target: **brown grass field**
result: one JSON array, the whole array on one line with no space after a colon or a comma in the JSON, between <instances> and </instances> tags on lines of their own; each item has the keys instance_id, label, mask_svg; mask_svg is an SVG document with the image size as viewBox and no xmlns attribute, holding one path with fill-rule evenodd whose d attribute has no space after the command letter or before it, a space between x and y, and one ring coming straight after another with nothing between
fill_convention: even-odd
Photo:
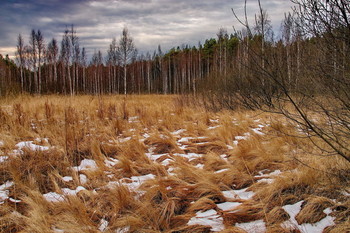
<instances>
[{"instance_id":1,"label":"brown grass field","mask_svg":"<svg viewBox=\"0 0 350 233\"><path fill-rule=\"evenodd\" d=\"M188 104L178 96L153 96L146 96L85 96L68 97L54 96L5 98L0 100L0 232L209 232L350 232L350 209L349 164L337 156L324 157L319 155L318 150L297 127L280 116L246 110L211 112L198 105Z\"/></svg>"}]
</instances>

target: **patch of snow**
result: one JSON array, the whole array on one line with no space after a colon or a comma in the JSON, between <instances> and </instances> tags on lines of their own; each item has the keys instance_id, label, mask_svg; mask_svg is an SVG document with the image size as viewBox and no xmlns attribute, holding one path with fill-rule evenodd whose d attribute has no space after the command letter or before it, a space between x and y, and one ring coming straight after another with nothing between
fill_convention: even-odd
<instances>
[{"instance_id":1,"label":"patch of snow","mask_svg":"<svg viewBox=\"0 0 350 233\"><path fill-rule=\"evenodd\" d=\"M183 137L177 141L180 143L187 142L189 142L189 140L196 140L194 139L200 140L207 139L209 138L205 136L202 136L198 137Z\"/></svg>"},{"instance_id":2,"label":"patch of snow","mask_svg":"<svg viewBox=\"0 0 350 233\"><path fill-rule=\"evenodd\" d=\"M234 209L240 205L242 204L238 202L225 202L223 203L217 204L217 207L224 211L234 210L232 209Z\"/></svg>"},{"instance_id":3,"label":"patch of snow","mask_svg":"<svg viewBox=\"0 0 350 233\"><path fill-rule=\"evenodd\" d=\"M13 186L14 184L14 182L10 181L6 181L4 184L0 185L0 191L3 190L7 189Z\"/></svg>"},{"instance_id":4,"label":"patch of snow","mask_svg":"<svg viewBox=\"0 0 350 233\"><path fill-rule=\"evenodd\" d=\"M169 165L172 161L173 163L173 160L168 158L164 160L160 163L164 166L165 166Z\"/></svg>"},{"instance_id":5,"label":"patch of snow","mask_svg":"<svg viewBox=\"0 0 350 233\"><path fill-rule=\"evenodd\" d=\"M0 204L3 204L5 200L7 200L9 197L9 190L6 190L11 187L12 187L14 183L11 181L6 181L4 184L0 185Z\"/></svg>"},{"instance_id":6,"label":"patch of snow","mask_svg":"<svg viewBox=\"0 0 350 233\"><path fill-rule=\"evenodd\" d=\"M136 123L140 121L138 119L140 118L137 116L131 116L133 117L129 117L128 122L131 123Z\"/></svg>"},{"instance_id":7,"label":"patch of snow","mask_svg":"<svg viewBox=\"0 0 350 233\"><path fill-rule=\"evenodd\" d=\"M130 178L124 178L119 181L121 182L118 182L112 181L107 184L107 187L111 188L116 186L117 185L122 184L128 187L130 191L136 191L144 182L148 180L155 179L155 175L151 174L146 174L148 175L138 176L133 176L129 179Z\"/></svg>"},{"instance_id":8,"label":"patch of snow","mask_svg":"<svg viewBox=\"0 0 350 233\"><path fill-rule=\"evenodd\" d=\"M165 154L158 154L146 153L146 156L152 160L153 161L155 161L161 157L168 154L164 153Z\"/></svg>"},{"instance_id":9,"label":"patch of snow","mask_svg":"<svg viewBox=\"0 0 350 233\"><path fill-rule=\"evenodd\" d=\"M276 176L281 174L283 173L279 170L276 170L271 173L267 175L271 176Z\"/></svg>"},{"instance_id":10,"label":"patch of snow","mask_svg":"<svg viewBox=\"0 0 350 233\"><path fill-rule=\"evenodd\" d=\"M228 190L230 191L222 191L223 194L225 198L232 199L238 198L237 197L237 196L234 192L233 190Z\"/></svg>"},{"instance_id":11,"label":"patch of snow","mask_svg":"<svg viewBox=\"0 0 350 233\"><path fill-rule=\"evenodd\" d=\"M214 126L208 127L208 130L211 130L221 127L220 125L218 125Z\"/></svg>"},{"instance_id":12,"label":"patch of snow","mask_svg":"<svg viewBox=\"0 0 350 233\"><path fill-rule=\"evenodd\" d=\"M199 163L194 167L201 169L205 168L204 167L204 164Z\"/></svg>"},{"instance_id":13,"label":"patch of snow","mask_svg":"<svg viewBox=\"0 0 350 233\"><path fill-rule=\"evenodd\" d=\"M245 200L251 199L255 194L254 192L250 191L245 191L249 188L244 188L246 189L234 190L234 192L237 196L238 195L239 198Z\"/></svg>"},{"instance_id":14,"label":"patch of snow","mask_svg":"<svg viewBox=\"0 0 350 233\"><path fill-rule=\"evenodd\" d=\"M48 192L50 193L43 194L43 197L49 202L57 202L64 201L64 196L55 192Z\"/></svg>"},{"instance_id":15,"label":"patch of snow","mask_svg":"<svg viewBox=\"0 0 350 233\"><path fill-rule=\"evenodd\" d=\"M115 231L117 232L115 233L125 233L129 232L130 228L130 226L125 226L127 227L119 228Z\"/></svg>"},{"instance_id":16,"label":"patch of snow","mask_svg":"<svg viewBox=\"0 0 350 233\"><path fill-rule=\"evenodd\" d=\"M119 143L123 143L128 141L131 140L131 137L128 137L124 138L119 138L118 141Z\"/></svg>"},{"instance_id":17,"label":"patch of snow","mask_svg":"<svg viewBox=\"0 0 350 233\"><path fill-rule=\"evenodd\" d=\"M52 227L53 232L58 233L64 233L64 230L59 229L54 227L53 229Z\"/></svg>"},{"instance_id":18,"label":"patch of snow","mask_svg":"<svg viewBox=\"0 0 350 233\"><path fill-rule=\"evenodd\" d=\"M79 179L81 184L86 184L88 180L87 176L83 174L79 174Z\"/></svg>"},{"instance_id":19,"label":"patch of snow","mask_svg":"<svg viewBox=\"0 0 350 233\"><path fill-rule=\"evenodd\" d=\"M341 194L345 195L343 196L348 196L349 198L350 194L349 192L348 194L348 192L344 190L344 191L341 192Z\"/></svg>"},{"instance_id":20,"label":"patch of snow","mask_svg":"<svg viewBox=\"0 0 350 233\"><path fill-rule=\"evenodd\" d=\"M8 156L0 156L0 163L2 163L6 161L7 159L8 161Z\"/></svg>"},{"instance_id":21,"label":"patch of snow","mask_svg":"<svg viewBox=\"0 0 350 233\"><path fill-rule=\"evenodd\" d=\"M174 135L178 135L186 131L186 129L181 129L177 130L171 133Z\"/></svg>"},{"instance_id":22,"label":"patch of snow","mask_svg":"<svg viewBox=\"0 0 350 233\"><path fill-rule=\"evenodd\" d=\"M235 136L235 140L237 141L242 140L247 140L248 138L248 136ZM237 143L238 145L238 142Z\"/></svg>"},{"instance_id":23,"label":"patch of snow","mask_svg":"<svg viewBox=\"0 0 350 233\"><path fill-rule=\"evenodd\" d=\"M188 225L198 225L209 226L211 227L211 231L218 232L216 231L221 231L225 229L223 222L223 218L214 210L212 209L204 212L200 211L196 213L196 216L191 218L187 224Z\"/></svg>"},{"instance_id":24,"label":"patch of snow","mask_svg":"<svg viewBox=\"0 0 350 233\"><path fill-rule=\"evenodd\" d=\"M227 162L228 160L227 159L227 155L226 154L222 154L221 156L220 154L221 159L222 159Z\"/></svg>"},{"instance_id":25,"label":"patch of snow","mask_svg":"<svg viewBox=\"0 0 350 233\"><path fill-rule=\"evenodd\" d=\"M20 142L15 145L18 149L19 150L14 150L15 154L16 152L20 154L23 153L23 149L26 148L33 151L45 151L50 149L50 147L46 146L42 146L34 144L33 141L22 141L24 142Z\"/></svg>"},{"instance_id":26,"label":"patch of snow","mask_svg":"<svg viewBox=\"0 0 350 233\"><path fill-rule=\"evenodd\" d=\"M227 149L232 150L234 149L232 146L228 145L227 144Z\"/></svg>"},{"instance_id":27,"label":"patch of snow","mask_svg":"<svg viewBox=\"0 0 350 233\"><path fill-rule=\"evenodd\" d=\"M260 179L256 182L261 183L265 183L269 184L273 183L274 179L270 179L264 178L262 179Z\"/></svg>"},{"instance_id":28,"label":"patch of snow","mask_svg":"<svg viewBox=\"0 0 350 233\"><path fill-rule=\"evenodd\" d=\"M261 133L262 128L253 128L252 131L257 134L260 135L265 135L262 131Z\"/></svg>"},{"instance_id":29,"label":"patch of snow","mask_svg":"<svg viewBox=\"0 0 350 233\"><path fill-rule=\"evenodd\" d=\"M270 184L275 180L273 179L267 178L273 176L277 176L283 173L280 170L276 170L272 172L268 174L264 174L262 170L261 172L260 170L259 175L254 176L257 178L263 178L265 179L261 179L257 181L258 183L262 182L266 182L266 183Z\"/></svg>"},{"instance_id":30,"label":"patch of snow","mask_svg":"<svg viewBox=\"0 0 350 233\"><path fill-rule=\"evenodd\" d=\"M335 221L335 217L329 216L329 214L333 211L329 208L326 208L323 212L328 215L319 221L319 222L312 224L308 223L304 223L300 225L298 223L295 218L296 215L300 212L301 208L301 206L304 201L300 201L292 205L287 205L282 207L290 216L290 220L286 221L282 224L282 226L288 229L297 229L301 231L301 232L312 233L322 233L325 228L329 226L331 226L335 224L334 219Z\"/></svg>"},{"instance_id":31,"label":"patch of snow","mask_svg":"<svg viewBox=\"0 0 350 233\"><path fill-rule=\"evenodd\" d=\"M4 142L0 140L0 147L2 147L6 144Z\"/></svg>"},{"instance_id":32,"label":"patch of snow","mask_svg":"<svg viewBox=\"0 0 350 233\"><path fill-rule=\"evenodd\" d=\"M73 170L78 171L89 170L93 171L98 169L97 165L95 161L90 159L83 159L80 164L79 166L73 167Z\"/></svg>"},{"instance_id":33,"label":"patch of snow","mask_svg":"<svg viewBox=\"0 0 350 233\"><path fill-rule=\"evenodd\" d=\"M180 143L187 142L191 139L194 139L191 137L183 137L177 141Z\"/></svg>"},{"instance_id":34,"label":"patch of snow","mask_svg":"<svg viewBox=\"0 0 350 233\"><path fill-rule=\"evenodd\" d=\"M217 174L218 173L220 173L225 172L230 170L226 168L224 169L223 169L213 172Z\"/></svg>"},{"instance_id":35,"label":"patch of snow","mask_svg":"<svg viewBox=\"0 0 350 233\"><path fill-rule=\"evenodd\" d=\"M174 156L178 156L186 158L190 159L188 160L190 161L194 159L202 157L202 155L200 154L193 153L181 154L175 153Z\"/></svg>"},{"instance_id":36,"label":"patch of snow","mask_svg":"<svg viewBox=\"0 0 350 233\"><path fill-rule=\"evenodd\" d=\"M106 161L104 161L106 166L110 168L116 165L119 161L120 160L116 159L110 157L110 158L104 160Z\"/></svg>"},{"instance_id":37,"label":"patch of snow","mask_svg":"<svg viewBox=\"0 0 350 233\"><path fill-rule=\"evenodd\" d=\"M68 188L62 188L62 191L64 195L76 195L78 193L83 190L87 190L83 187L81 186L79 186L74 190L72 190Z\"/></svg>"},{"instance_id":38,"label":"patch of snow","mask_svg":"<svg viewBox=\"0 0 350 233\"><path fill-rule=\"evenodd\" d=\"M62 177L62 180L66 182L73 181L73 178L70 176L64 176L66 177Z\"/></svg>"},{"instance_id":39,"label":"patch of snow","mask_svg":"<svg viewBox=\"0 0 350 233\"><path fill-rule=\"evenodd\" d=\"M262 233L266 232L266 226L264 221L262 220L258 220L256 221L249 222L243 223L236 223L235 226L241 228L246 231L250 233Z\"/></svg>"},{"instance_id":40,"label":"patch of snow","mask_svg":"<svg viewBox=\"0 0 350 233\"><path fill-rule=\"evenodd\" d=\"M99 230L103 232L105 231L108 226L109 222L107 220L103 219L101 219L98 229Z\"/></svg>"},{"instance_id":41,"label":"patch of snow","mask_svg":"<svg viewBox=\"0 0 350 233\"><path fill-rule=\"evenodd\" d=\"M10 197L9 200L10 201L14 203L19 203L23 201L19 200L18 200Z\"/></svg>"}]
</instances>

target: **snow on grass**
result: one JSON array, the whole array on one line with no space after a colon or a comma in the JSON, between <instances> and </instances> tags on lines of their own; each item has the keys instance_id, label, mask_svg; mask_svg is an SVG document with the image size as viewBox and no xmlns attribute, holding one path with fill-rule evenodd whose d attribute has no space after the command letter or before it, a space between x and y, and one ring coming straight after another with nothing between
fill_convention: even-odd
<instances>
[{"instance_id":1,"label":"snow on grass","mask_svg":"<svg viewBox=\"0 0 350 233\"><path fill-rule=\"evenodd\" d=\"M6 144L4 142L0 140L0 147L2 147Z\"/></svg>"},{"instance_id":2,"label":"snow on grass","mask_svg":"<svg viewBox=\"0 0 350 233\"><path fill-rule=\"evenodd\" d=\"M79 180L81 184L85 184L89 181L88 180L87 176L83 174L79 174Z\"/></svg>"},{"instance_id":3,"label":"snow on grass","mask_svg":"<svg viewBox=\"0 0 350 233\"><path fill-rule=\"evenodd\" d=\"M189 159L189 161L193 160L194 159L202 157L202 156L201 154L191 153L183 154L175 153L174 156L178 156Z\"/></svg>"},{"instance_id":4,"label":"snow on grass","mask_svg":"<svg viewBox=\"0 0 350 233\"><path fill-rule=\"evenodd\" d=\"M261 183L265 183L270 184L274 182L274 179L262 178L264 179L260 179L256 182Z\"/></svg>"},{"instance_id":5,"label":"snow on grass","mask_svg":"<svg viewBox=\"0 0 350 233\"><path fill-rule=\"evenodd\" d=\"M130 230L130 226L128 226L121 228L117 228L116 233L128 233Z\"/></svg>"},{"instance_id":6,"label":"snow on grass","mask_svg":"<svg viewBox=\"0 0 350 233\"><path fill-rule=\"evenodd\" d=\"M225 197L229 199L237 199L237 198L245 200L251 199L255 194L254 192L250 191L245 191L249 188L244 188L246 189L234 190L224 191L222 192Z\"/></svg>"},{"instance_id":7,"label":"snow on grass","mask_svg":"<svg viewBox=\"0 0 350 233\"><path fill-rule=\"evenodd\" d=\"M230 191L222 191L223 194L225 198L232 199L236 199L237 197L237 196L233 190L228 190Z\"/></svg>"},{"instance_id":8,"label":"snow on grass","mask_svg":"<svg viewBox=\"0 0 350 233\"><path fill-rule=\"evenodd\" d=\"M257 181L259 183L263 182L269 184L273 183L274 179L269 177L274 177L279 175L283 173L279 170L276 170L272 172L267 174L264 174L262 170L261 172L260 170L259 175L254 176L257 178L262 178Z\"/></svg>"},{"instance_id":9,"label":"snow on grass","mask_svg":"<svg viewBox=\"0 0 350 233\"><path fill-rule=\"evenodd\" d=\"M8 161L8 156L0 156L0 163L2 163L6 161L7 159Z\"/></svg>"},{"instance_id":10,"label":"snow on grass","mask_svg":"<svg viewBox=\"0 0 350 233\"><path fill-rule=\"evenodd\" d=\"M64 201L64 196L55 192L48 192L50 193L43 194L43 197L49 202L59 202Z\"/></svg>"},{"instance_id":11,"label":"snow on grass","mask_svg":"<svg viewBox=\"0 0 350 233\"><path fill-rule=\"evenodd\" d=\"M12 187L14 183L11 181L6 181L4 184L0 185L0 204L3 204L5 200L7 200L9 197L9 190L6 190L11 187Z\"/></svg>"},{"instance_id":12,"label":"snow on grass","mask_svg":"<svg viewBox=\"0 0 350 233\"><path fill-rule=\"evenodd\" d=\"M101 219L98 229L99 230L102 232L103 232L107 229L109 222L107 220L103 219Z\"/></svg>"},{"instance_id":13,"label":"snow on grass","mask_svg":"<svg viewBox=\"0 0 350 233\"><path fill-rule=\"evenodd\" d=\"M15 155L16 154L21 154L23 153L23 149L26 148L33 151L45 151L50 149L50 147L49 146L45 146L37 145L33 142L35 141L22 141L24 142L20 142L15 145L18 149L13 151ZM47 142L47 139L43 139L43 140Z\"/></svg>"},{"instance_id":14,"label":"snow on grass","mask_svg":"<svg viewBox=\"0 0 350 233\"><path fill-rule=\"evenodd\" d=\"M131 140L131 137L127 137L125 138L119 138L117 139L119 143L124 143Z\"/></svg>"},{"instance_id":15,"label":"snow on grass","mask_svg":"<svg viewBox=\"0 0 350 233\"><path fill-rule=\"evenodd\" d=\"M209 138L205 136L202 136L198 137L183 137L177 141L179 142L178 143L190 142L188 141L192 140L202 140L207 139Z\"/></svg>"},{"instance_id":16,"label":"snow on grass","mask_svg":"<svg viewBox=\"0 0 350 233\"><path fill-rule=\"evenodd\" d=\"M81 191L83 190L87 190L83 187L81 186L79 186L74 190L72 190L68 188L62 188L62 190L63 194L68 195L75 195Z\"/></svg>"},{"instance_id":17,"label":"snow on grass","mask_svg":"<svg viewBox=\"0 0 350 233\"><path fill-rule=\"evenodd\" d=\"M73 178L70 176L64 176L66 177L62 177L62 180L66 182L73 181Z\"/></svg>"},{"instance_id":18,"label":"snow on grass","mask_svg":"<svg viewBox=\"0 0 350 233\"><path fill-rule=\"evenodd\" d=\"M200 211L196 213L196 216L192 217L187 224L190 225L196 225L209 226L211 227L211 231L221 231L225 229L225 227L223 223L223 218L214 210L212 209L204 212Z\"/></svg>"},{"instance_id":19,"label":"snow on grass","mask_svg":"<svg viewBox=\"0 0 350 233\"><path fill-rule=\"evenodd\" d=\"M242 204L239 202L225 202L223 203L217 204L217 207L222 210L225 211L229 211L234 209L240 205Z\"/></svg>"},{"instance_id":20,"label":"snow on grass","mask_svg":"<svg viewBox=\"0 0 350 233\"><path fill-rule=\"evenodd\" d=\"M14 203L19 203L23 201L19 200L18 200L10 197L8 200Z\"/></svg>"},{"instance_id":21,"label":"snow on grass","mask_svg":"<svg viewBox=\"0 0 350 233\"><path fill-rule=\"evenodd\" d=\"M238 145L238 141L241 140L247 140L249 136L247 135L243 136L235 136L235 139L237 142Z\"/></svg>"},{"instance_id":22,"label":"snow on grass","mask_svg":"<svg viewBox=\"0 0 350 233\"><path fill-rule=\"evenodd\" d=\"M153 161L155 161L161 157L167 155L167 153L162 154L158 154L146 153L146 156Z\"/></svg>"},{"instance_id":23,"label":"snow on grass","mask_svg":"<svg viewBox=\"0 0 350 233\"><path fill-rule=\"evenodd\" d=\"M260 128L253 128L252 131L257 134L260 135L265 135L262 131L261 133L262 128L258 127Z\"/></svg>"},{"instance_id":24,"label":"snow on grass","mask_svg":"<svg viewBox=\"0 0 350 233\"><path fill-rule=\"evenodd\" d=\"M348 193L348 192L344 190L345 191L340 192L345 196L350 197L350 193Z\"/></svg>"},{"instance_id":25,"label":"snow on grass","mask_svg":"<svg viewBox=\"0 0 350 233\"><path fill-rule=\"evenodd\" d=\"M168 166L171 162L172 164L173 160L168 158L164 160L160 163L164 166Z\"/></svg>"},{"instance_id":26,"label":"snow on grass","mask_svg":"<svg viewBox=\"0 0 350 233\"><path fill-rule=\"evenodd\" d=\"M283 227L289 229L289 230L296 229L304 233L322 233L325 228L329 226L331 226L335 224L334 219L335 221L335 217L329 216L329 214L333 211L329 208L326 208L323 212L328 215L319 221L319 222L312 224L308 223L304 223L300 225L298 223L295 218L298 213L300 212L301 208L301 206L304 201L300 201L296 203L291 205L287 205L282 207L289 215L290 216L290 220L286 221L282 224Z\"/></svg>"},{"instance_id":27,"label":"snow on grass","mask_svg":"<svg viewBox=\"0 0 350 233\"><path fill-rule=\"evenodd\" d=\"M139 121L139 117L137 116L131 116L133 117L129 117L128 120L129 123L138 123Z\"/></svg>"},{"instance_id":28,"label":"snow on grass","mask_svg":"<svg viewBox=\"0 0 350 233\"><path fill-rule=\"evenodd\" d=\"M74 190L67 188L62 188L62 193L64 194L59 194L55 192L50 192L42 195L48 202L61 202L65 200L65 196L68 195L77 195L80 191L85 190L87 189L83 188L85 187L79 186Z\"/></svg>"},{"instance_id":29,"label":"snow on grass","mask_svg":"<svg viewBox=\"0 0 350 233\"><path fill-rule=\"evenodd\" d=\"M179 142L177 143L189 142L190 139L193 139L193 137L183 137L177 141Z\"/></svg>"},{"instance_id":30,"label":"snow on grass","mask_svg":"<svg viewBox=\"0 0 350 233\"><path fill-rule=\"evenodd\" d=\"M97 165L95 161L90 159L83 159L80 164L79 166L76 166L72 168L72 169L76 171L80 171L89 170L94 171L98 169Z\"/></svg>"},{"instance_id":31,"label":"snow on grass","mask_svg":"<svg viewBox=\"0 0 350 233\"><path fill-rule=\"evenodd\" d=\"M250 233L262 233L266 232L266 226L264 221L262 220L259 220L250 222L242 223L236 223L235 226L240 228Z\"/></svg>"},{"instance_id":32,"label":"snow on grass","mask_svg":"<svg viewBox=\"0 0 350 233\"><path fill-rule=\"evenodd\" d=\"M224 169L223 169L213 172L217 174L219 173L222 173L230 170L226 168Z\"/></svg>"},{"instance_id":33,"label":"snow on grass","mask_svg":"<svg viewBox=\"0 0 350 233\"><path fill-rule=\"evenodd\" d=\"M171 134L176 135L178 135L183 133L188 130L184 129L180 129L178 130L177 130L171 133Z\"/></svg>"},{"instance_id":34,"label":"snow on grass","mask_svg":"<svg viewBox=\"0 0 350 233\"><path fill-rule=\"evenodd\" d=\"M234 192L240 199L247 200L252 198L255 194L254 192L250 191L245 191L249 188L244 188L246 189L234 190Z\"/></svg>"},{"instance_id":35,"label":"snow on grass","mask_svg":"<svg viewBox=\"0 0 350 233\"><path fill-rule=\"evenodd\" d=\"M119 181L110 181L107 185L108 188L114 188L119 185L123 185L127 187L130 191L134 191L136 192L143 183L148 180L155 179L156 176L152 174L146 174L148 175L138 176L133 176L130 178L124 178ZM143 192L138 192L141 193Z\"/></svg>"},{"instance_id":36,"label":"snow on grass","mask_svg":"<svg viewBox=\"0 0 350 233\"><path fill-rule=\"evenodd\" d=\"M61 229L56 228L52 228L53 232L58 233L64 233L65 231Z\"/></svg>"},{"instance_id":37,"label":"snow on grass","mask_svg":"<svg viewBox=\"0 0 350 233\"><path fill-rule=\"evenodd\" d=\"M114 166L119 163L119 160L117 159L111 158L111 157L107 159L104 160L106 161L104 161L106 166L110 168Z\"/></svg>"},{"instance_id":38,"label":"snow on grass","mask_svg":"<svg viewBox=\"0 0 350 233\"><path fill-rule=\"evenodd\" d=\"M220 125L218 125L214 126L208 127L208 130L211 130L221 127Z\"/></svg>"},{"instance_id":39,"label":"snow on grass","mask_svg":"<svg viewBox=\"0 0 350 233\"><path fill-rule=\"evenodd\" d=\"M264 177L277 176L283 173L279 170L276 170L272 172L267 174L264 174L262 170L261 172L260 170L259 175L254 176L258 178L260 177Z\"/></svg>"},{"instance_id":40,"label":"snow on grass","mask_svg":"<svg viewBox=\"0 0 350 233\"><path fill-rule=\"evenodd\" d=\"M220 158L225 161L228 162L228 158L227 160L228 155L224 154L222 154L221 156L220 154Z\"/></svg>"}]
</instances>

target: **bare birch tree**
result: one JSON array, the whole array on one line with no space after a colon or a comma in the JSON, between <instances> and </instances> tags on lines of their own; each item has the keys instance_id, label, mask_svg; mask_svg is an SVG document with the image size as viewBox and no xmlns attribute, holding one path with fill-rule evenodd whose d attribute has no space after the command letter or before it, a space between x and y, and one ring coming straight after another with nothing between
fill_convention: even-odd
<instances>
[{"instance_id":1,"label":"bare birch tree","mask_svg":"<svg viewBox=\"0 0 350 233\"><path fill-rule=\"evenodd\" d=\"M130 35L127 28L125 26L124 28L121 37L119 41L119 47L118 45L117 50L121 63L123 67L124 72L123 76L124 80L124 93L126 96L127 92L127 66L132 60L135 57L136 49L134 45L133 39Z\"/></svg>"}]
</instances>

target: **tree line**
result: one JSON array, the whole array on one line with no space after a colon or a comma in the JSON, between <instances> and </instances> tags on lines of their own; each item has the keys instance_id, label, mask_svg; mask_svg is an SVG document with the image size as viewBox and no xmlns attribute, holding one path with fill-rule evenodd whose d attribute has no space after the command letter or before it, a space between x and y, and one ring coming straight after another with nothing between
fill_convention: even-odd
<instances>
[{"instance_id":1,"label":"tree line","mask_svg":"<svg viewBox=\"0 0 350 233\"><path fill-rule=\"evenodd\" d=\"M230 93L240 93L237 97L241 98L246 105L272 104L273 96L279 95L281 90L276 83L269 78L266 71L278 73L276 81L283 84L284 88L296 92L318 92L322 89L320 85L341 85L340 79L328 78L319 75L309 68L313 66L316 61L321 61L329 74L344 77L348 74L344 68L348 63L348 42L335 42L333 50L329 50L327 54L320 52L319 45L323 43L327 31L322 31L318 35L307 33L304 29L305 20L301 22L301 16L297 12L285 14L285 18L281 25L281 38L275 38L268 13L261 8L260 12L256 15L252 27L246 22L241 22L245 27L241 30L229 35L225 29L220 28L217 33L217 37L208 39L196 46L190 46L186 45L175 47L164 53L159 45L157 50L152 53L138 54L132 37L125 27L119 40L113 38L105 54L100 51L95 51L88 62L86 49L80 46L80 41L74 25L64 31L60 44L55 38L46 43L43 34L40 30L32 30L27 45L20 34L17 39L16 59L7 68L6 74L1 77L0 88L2 95L10 91L35 94L43 94L56 93L72 95L79 94L98 94L155 93L170 94L199 93L204 92L206 96L214 95L221 96L228 94L228 98L222 98L228 105L235 106L230 101ZM313 89L307 88L310 84L314 85Z\"/></svg>"}]
</instances>

